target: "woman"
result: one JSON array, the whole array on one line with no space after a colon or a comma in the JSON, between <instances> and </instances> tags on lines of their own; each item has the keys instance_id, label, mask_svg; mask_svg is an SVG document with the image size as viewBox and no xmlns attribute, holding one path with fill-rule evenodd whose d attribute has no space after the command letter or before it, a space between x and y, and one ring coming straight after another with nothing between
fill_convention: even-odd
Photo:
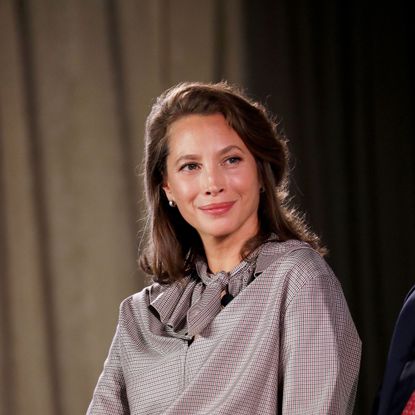
<instances>
[{"instance_id":1,"label":"woman","mask_svg":"<svg viewBox=\"0 0 415 415\"><path fill-rule=\"evenodd\" d=\"M141 267L153 277L155 283L122 302L117 330L89 409L88 414L337 414L352 414L359 368L361 345L339 283L322 257L324 253L317 236L309 231L300 217L287 206L287 146L266 110L233 87L226 84L185 83L172 88L161 95L154 105L146 123L144 175L148 214L147 245L141 256Z\"/></svg>"}]
</instances>

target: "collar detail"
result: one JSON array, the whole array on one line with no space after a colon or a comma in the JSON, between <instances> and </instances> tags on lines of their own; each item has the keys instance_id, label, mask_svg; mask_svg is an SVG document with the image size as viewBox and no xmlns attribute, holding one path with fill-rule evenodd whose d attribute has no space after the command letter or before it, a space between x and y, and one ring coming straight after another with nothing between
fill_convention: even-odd
<instances>
[{"instance_id":1,"label":"collar detail","mask_svg":"<svg viewBox=\"0 0 415 415\"><path fill-rule=\"evenodd\" d=\"M166 333L173 337L189 340L206 328L221 310L221 295L227 286L228 293L235 297L251 282L259 249L240 263L230 272L221 271L215 274L209 273L206 262L202 260L196 261L196 272L192 275L186 276L181 280L175 282L162 291L153 299L151 295L149 307L156 311L162 324L164 324Z\"/></svg>"},{"instance_id":2,"label":"collar detail","mask_svg":"<svg viewBox=\"0 0 415 415\"><path fill-rule=\"evenodd\" d=\"M224 271L214 274L209 273L207 263L201 259L196 262L196 269L194 273L166 287L157 286L155 290L150 290L150 303L149 307L155 311L164 327L167 335L187 340L191 340L195 335L200 333L208 326L221 310L221 296L225 288L235 298L253 279L257 277L270 265L289 252L307 247L306 243L296 240L289 240L284 242L277 242L277 248L274 241L266 242L239 264L229 273Z\"/></svg>"}]
</instances>

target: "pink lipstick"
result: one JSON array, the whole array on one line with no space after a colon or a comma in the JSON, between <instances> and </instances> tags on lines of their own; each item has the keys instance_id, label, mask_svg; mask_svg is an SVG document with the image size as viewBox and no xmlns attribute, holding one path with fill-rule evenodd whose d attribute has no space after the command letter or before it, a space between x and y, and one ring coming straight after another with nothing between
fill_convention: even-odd
<instances>
[{"instance_id":1,"label":"pink lipstick","mask_svg":"<svg viewBox=\"0 0 415 415\"><path fill-rule=\"evenodd\" d=\"M223 203L218 203L210 204L203 206L198 209L202 210L205 213L216 216L217 215L221 215L226 213L231 209L235 202L225 202Z\"/></svg>"}]
</instances>

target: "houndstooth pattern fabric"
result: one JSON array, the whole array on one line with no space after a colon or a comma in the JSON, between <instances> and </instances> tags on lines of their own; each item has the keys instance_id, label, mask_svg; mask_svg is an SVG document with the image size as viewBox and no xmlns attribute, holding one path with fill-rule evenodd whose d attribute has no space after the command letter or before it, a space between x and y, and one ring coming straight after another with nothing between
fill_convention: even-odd
<instances>
[{"instance_id":1,"label":"houndstooth pattern fabric","mask_svg":"<svg viewBox=\"0 0 415 415\"><path fill-rule=\"evenodd\" d=\"M193 280L165 287L155 284L128 298L121 304L119 322L110 350L87 413L91 415L116 415L120 414L149 415L206 415L210 414L227 415L285 415L352 414L360 364L361 344L338 281L324 260L305 243L298 241L266 243L258 256L253 281L236 296L199 334L190 346L186 339L171 335L157 313L151 310L150 303L159 297L174 302L165 304L171 315L186 291L187 284L198 284Z\"/></svg>"},{"instance_id":2,"label":"houndstooth pattern fabric","mask_svg":"<svg viewBox=\"0 0 415 415\"><path fill-rule=\"evenodd\" d=\"M197 273L195 279L192 275L185 277L182 281L176 282L167 290L160 292L155 289L150 292L150 309L154 310L159 316L161 323L165 325L166 332L174 337L190 340L204 329L216 316L222 308L221 301L222 292L225 288L234 297L249 284L253 276L253 270L260 250L258 249L228 273L223 271L213 274L209 274L206 262L201 260L197 261L196 266Z\"/></svg>"}]
</instances>

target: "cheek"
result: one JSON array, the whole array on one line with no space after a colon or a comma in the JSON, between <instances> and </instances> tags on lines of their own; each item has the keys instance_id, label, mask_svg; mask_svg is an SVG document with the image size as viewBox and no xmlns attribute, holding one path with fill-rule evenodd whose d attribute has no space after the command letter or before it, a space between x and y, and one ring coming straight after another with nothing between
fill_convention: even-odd
<instances>
[{"instance_id":1,"label":"cheek","mask_svg":"<svg viewBox=\"0 0 415 415\"><path fill-rule=\"evenodd\" d=\"M249 194L252 195L256 195L259 191L260 186L259 181L256 174L251 172L247 172L246 174L235 176L231 178L232 188L239 193Z\"/></svg>"},{"instance_id":2,"label":"cheek","mask_svg":"<svg viewBox=\"0 0 415 415\"><path fill-rule=\"evenodd\" d=\"M173 184L172 189L174 197L177 199L176 202L185 202L192 199L196 194L197 196L198 188L197 184L195 180L182 180Z\"/></svg>"}]
</instances>

